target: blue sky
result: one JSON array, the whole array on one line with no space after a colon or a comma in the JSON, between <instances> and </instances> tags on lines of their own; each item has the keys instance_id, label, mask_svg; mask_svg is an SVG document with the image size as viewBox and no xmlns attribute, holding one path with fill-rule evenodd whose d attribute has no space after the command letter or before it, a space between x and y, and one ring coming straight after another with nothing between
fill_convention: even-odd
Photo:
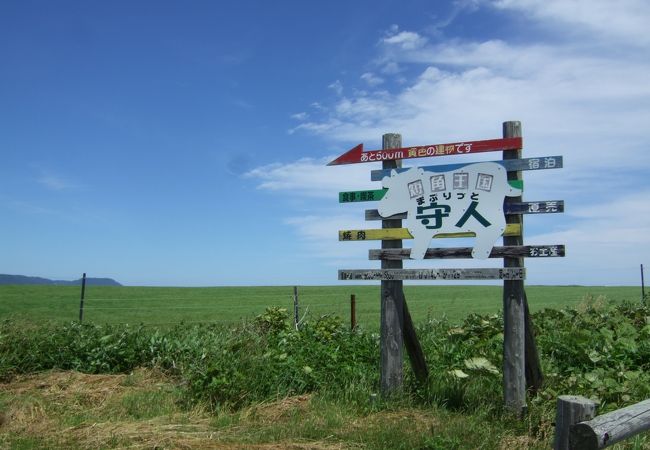
<instances>
[{"instance_id":1,"label":"blue sky","mask_svg":"<svg viewBox=\"0 0 650 450\"><path fill-rule=\"evenodd\" d=\"M0 3L0 272L72 279L84 272L134 285L221 285L336 284L338 268L375 268L379 263L367 260L368 243L337 242L338 229L376 227L362 219L368 204L338 205L338 191L381 187L369 177L377 163L327 168L326 162L362 141L368 150L380 148L382 133L401 132L404 146L499 138L503 120L522 120L526 156L564 155L564 170L525 172L525 200L566 200L566 214L525 217L526 244L566 244L566 259L527 260L529 284L639 284L639 266L650 252L650 126L650 4L645 1L570 0L362 1L113 2L11 0ZM408 267L493 267L501 261L409 261ZM497 158L489 153L465 161ZM461 162L439 158L434 163Z\"/></svg>"}]
</instances>

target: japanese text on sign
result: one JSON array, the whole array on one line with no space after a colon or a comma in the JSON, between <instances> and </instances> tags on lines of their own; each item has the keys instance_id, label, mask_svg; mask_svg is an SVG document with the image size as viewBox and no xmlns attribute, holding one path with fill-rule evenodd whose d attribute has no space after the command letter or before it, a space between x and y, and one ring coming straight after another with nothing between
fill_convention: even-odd
<instances>
[{"instance_id":1,"label":"japanese text on sign","mask_svg":"<svg viewBox=\"0 0 650 450\"><path fill-rule=\"evenodd\" d=\"M392 171L391 176L383 178L383 186L388 189L378 208L379 214L384 217L400 213L407 212L406 226L415 239L410 255L413 260L423 258L431 238L438 234L447 233L472 232L477 236L472 256L476 258L487 258L495 241L499 238L505 229L505 219L502 208L504 196L516 196L521 194L521 190L508 184L506 171L501 165L490 162L465 165L456 170L440 173L426 171L421 168L413 168L405 172Z\"/></svg>"}]
</instances>

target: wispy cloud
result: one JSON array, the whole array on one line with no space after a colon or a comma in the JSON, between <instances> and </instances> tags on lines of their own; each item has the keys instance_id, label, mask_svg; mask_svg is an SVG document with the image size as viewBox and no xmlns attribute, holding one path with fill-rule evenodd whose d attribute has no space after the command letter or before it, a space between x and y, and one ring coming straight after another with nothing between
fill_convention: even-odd
<instances>
[{"instance_id":1,"label":"wispy cloud","mask_svg":"<svg viewBox=\"0 0 650 450\"><path fill-rule=\"evenodd\" d=\"M433 42L414 31L403 31L394 25L381 41L378 68L409 66L413 70L420 68L419 75L398 90L375 92L356 92L343 96L320 116L316 115L293 130L314 133L349 142L375 139L386 130L400 130L406 140L420 144L450 139L494 137L502 120L522 120L528 149L565 148L574 168L586 171L601 170L605 172L614 167L635 169L650 162L650 153L646 151L648 132L645 124L650 123L650 85L647 81L650 65L646 52L639 52L639 45L650 51L648 35L638 24L640 17L650 18L650 3L630 1L623 8L607 2L552 2L548 12L544 1L510 2L505 0L497 3L481 2L482 7L510 13L548 30L552 37L534 41L519 39L510 43L498 38L475 41L455 39ZM611 9L615 23L598 20ZM612 42L611 35L619 36L620 40ZM590 10L583 15L578 13L583 9ZM625 157L615 149L624 149ZM480 2L470 2L474 8Z\"/></svg>"},{"instance_id":2,"label":"wispy cloud","mask_svg":"<svg viewBox=\"0 0 650 450\"><path fill-rule=\"evenodd\" d=\"M310 197L336 199L339 191L348 190L377 189L370 180L367 165L326 166L326 164L339 155L333 155L322 159L304 158L294 162L286 164L277 163L259 167L246 173L245 177L256 180L258 184L258 189L277 192L286 195L291 195L301 197Z\"/></svg>"},{"instance_id":3,"label":"wispy cloud","mask_svg":"<svg viewBox=\"0 0 650 450\"><path fill-rule=\"evenodd\" d=\"M309 115L307 112L299 112L301 113L296 113L292 115L291 114L291 118L296 120L303 121L307 119L308 119Z\"/></svg>"},{"instance_id":4,"label":"wispy cloud","mask_svg":"<svg viewBox=\"0 0 650 450\"><path fill-rule=\"evenodd\" d=\"M255 105L252 103L243 99L233 99L232 102L233 105L241 109L248 110L254 109Z\"/></svg>"},{"instance_id":5,"label":"wispy cloud","mask_svg":"<svg viewBox=\"0 0 650 450\"><path fill-rule=\"evenodd\" d=\"M75 189L79 187L78 185L69 179L54 173L50 171L42 171L41 175L35 180L44 187L49 190L56 191L61 191Z\"/></svg>"},{"instance_id":6,"label":"wispy cloud","mask_svg":"<svg viewBox=\"0 0 650 450\"><path fill-rule=\"evenodd\" d=\"M399 27L397 25L393 25L389 30L386 37L381 40L382 43L389 46L393 46L400 50L415 50L424 47L427 43L427 38L415 32L409 31L399 31Z\"/></svg>"},{"instance_id":7,"label":"wispy cloud","mask_svg":"<svg viewBox=\"0 0 650 450\"><path fill-rule=\"evenodd\" d=\"M370 87L374 87L379 85L383 83L384 79L370 72L366 72L360 76L361 79L367 83Z\"/></svg>"},{"instance_id":8,"label":"wispy cloud","mask_svg":"<svg viewBox=\"0 0 650 450\"><path fill-rule=\"evenodd\" d=\"M333 90L338 96L341 96L343 92L343 86L340 80L336 80L336 81L332 83L327 87Z\"/></svg>"}]
</instances>

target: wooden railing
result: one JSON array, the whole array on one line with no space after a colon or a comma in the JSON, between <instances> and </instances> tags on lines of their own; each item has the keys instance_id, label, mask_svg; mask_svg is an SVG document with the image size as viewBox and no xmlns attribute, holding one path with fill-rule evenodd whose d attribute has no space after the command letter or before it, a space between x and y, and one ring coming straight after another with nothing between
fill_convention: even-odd
<instances>
[{"instance_id":1,"label":"wooden railing","mask_svg":"<svg viewBox=\"0 0 650 450\"><path fill-rule=\"evenodd\" d=\"M554 450L591 450L602 449L650 429L650 399L595 417L596 407L595 402L580 396L560 396L557 403L555 440L554 445Z\"/></svg>"}]
</instances>

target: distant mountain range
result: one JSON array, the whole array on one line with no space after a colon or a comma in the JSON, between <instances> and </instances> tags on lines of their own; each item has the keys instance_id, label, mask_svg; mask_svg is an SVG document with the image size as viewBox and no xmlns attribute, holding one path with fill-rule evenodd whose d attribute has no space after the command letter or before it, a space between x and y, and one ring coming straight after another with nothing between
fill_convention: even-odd
<instances>
[{"instance_id":1,"label":"distant mountain range","mask_svg":"<svg viewBox=\"0 0 650 450\"><path fill-rule=\"evenodd\" d=\"M0 274L0 285L47 285L70 286L81 285L82 281L81 279L72 281L58 280L51 280L46 278L17 275ZM101 286L123 286L119 283L111 278L86 278L86 285Z\"/></svg>"}]
</instances>

